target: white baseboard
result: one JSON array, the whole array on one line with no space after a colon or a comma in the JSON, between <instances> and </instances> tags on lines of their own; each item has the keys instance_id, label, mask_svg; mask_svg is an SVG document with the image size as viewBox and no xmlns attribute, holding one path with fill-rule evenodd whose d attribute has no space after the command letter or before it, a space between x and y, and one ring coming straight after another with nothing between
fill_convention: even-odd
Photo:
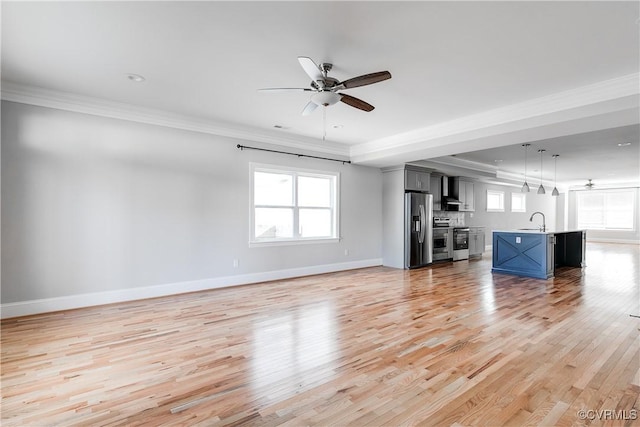
<instances>
[{"instance_id":1,"label":"white baseboard","mask_svg":"<svg viewBox=\"0 0 640 427\"><path fill-rule=\"evenodd\" d=\"M589 242L600 243L612 243L627 244L631 244L640 245L640 241L638 240L626 239L622 239L600 238L595 238L587 237L587 243Z\"/></svg>"},{"instance_id":2,"label":"white baseboard","mask_svg":"<svg viewBox=\"0 0 640 427\"><path fill-rule=\"evenodd\" d=\"M94 306L136 300L228 287L325 273L369 267L382 265L382 258L296 268L213 278L126 289L115 290L17 302L0 304L0 315L2 319L43 313Z\"/></svg>"}]
</instances>

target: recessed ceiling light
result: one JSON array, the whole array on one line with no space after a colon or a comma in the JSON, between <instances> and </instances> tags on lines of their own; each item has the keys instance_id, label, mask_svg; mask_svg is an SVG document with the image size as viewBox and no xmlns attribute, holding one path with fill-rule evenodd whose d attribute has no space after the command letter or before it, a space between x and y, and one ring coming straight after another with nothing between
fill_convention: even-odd
<instances>
[{"instance_id":1,"label":"recessed ceiling light","mask_svg":"<svg viewBox=\"0 0 640 427\"><path fill-rule=\"evenodd\" d=\"M500 163L504 161L501 159L495 159L494 162L496 163Z\"/></svg>"},{"instance_id":2,"label":"recessed ceiling light","mask_svg":"<svg viewBox=\"0 0 640 427\"><path fill-rule=\"evenodd\" d=\"M333 128L336 129L340 129L344 127L343 125L334 125Z\"/></svg>"},{"instance_id":3,"label":"recessed ceiling light","mask_svg":"<svg viewBox=\"0 0 640 427\"><path fill-rule=\"evenodd\" d=\"M146 80L143 76L136 74L135 74L129 73L131 74L127 74L127 78L132 81L135 82L143 82Z\"/></svg>"},{"instance_id":4,"label":"recessed ceiling light","mask_svg":"<svg viewBox=\"0 0 640 427\"><path fill-rule=\"evenodd\" d=\"M631 142L624 142L622 143L617 143L618 147L623 147L630 146L631 144Z\"/></svg>"}]
</instances>

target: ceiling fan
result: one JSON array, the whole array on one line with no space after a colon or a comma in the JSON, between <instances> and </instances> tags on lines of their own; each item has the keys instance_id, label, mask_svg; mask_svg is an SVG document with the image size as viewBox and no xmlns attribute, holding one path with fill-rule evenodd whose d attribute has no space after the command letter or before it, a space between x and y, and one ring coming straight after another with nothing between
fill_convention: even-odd
<instances>
[{"instance_id":1,"label":"ceiling fan","mask_svg":"<svg viewBox=\"0 0 640 427\"><path fill-rule=\"evenodd\" d=\"M589 190L591 190L595 185L596 184L592 183L592 179L588 179L588 183L587 183L583 186Z\"/></svg>"},{"instance_id":2,"label":"ceiling fan","mask_svg":"<svg viewBox=\"0 0 640 427\"><path fill-rule=\"evenodd\" d=\"M355 108L368 112L373 110L374 106L358 98L342 93L338 93L338 91L377 83L391 78L392 77L389 71L384 71L367 74L349 79L341 82L334 78L328 76L328 72L332 69L332 64L328 63L322 63L318 65L310 58L300 56L298 60L303 69L311 79L310 88L271 88L259 89L259 91L269 92L294 91L315 92L311 97L311 99L302 111L302 115L309 115L319 106L330 106L340 101Z\"/></svg>"}]
</instances>

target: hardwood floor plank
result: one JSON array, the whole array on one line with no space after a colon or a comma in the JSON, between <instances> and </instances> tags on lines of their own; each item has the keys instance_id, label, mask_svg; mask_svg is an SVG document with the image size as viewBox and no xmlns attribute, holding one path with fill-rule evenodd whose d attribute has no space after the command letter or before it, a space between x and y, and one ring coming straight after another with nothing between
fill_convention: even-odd
<instances>
[{"instance_id":1,"label":"hardwood floor plank","mask_svg":"<svg viewBox=\"0 0 640 427\"><path fill-rule=\"evenodd\" d=\"M1 321L1 413L3 426L46 425L88 425L115 426L164 425L243 426L356 425L378 426L421 425L630 425L631 420L580 420L579 410L638 410L640 390L640 319L628 315L640 312L639 246L588 243L586 269L559 269L554 279L540 280L491 273L491 258L440 264L409 271L378 267L25 317Z\"/></svg>"}]
</instances>

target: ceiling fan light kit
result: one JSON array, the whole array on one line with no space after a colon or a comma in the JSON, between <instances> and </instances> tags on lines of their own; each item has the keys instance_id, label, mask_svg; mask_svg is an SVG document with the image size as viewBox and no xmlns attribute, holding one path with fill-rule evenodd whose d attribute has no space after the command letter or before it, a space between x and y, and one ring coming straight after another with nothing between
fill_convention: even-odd
<instances>
[{"instance_id":1,"label":"ceiling fan light kit","mask_svg":"<svg viewBox=\"0 0 640 427\"><path fill-rule=\"evenodd\" d=\"M317 105L328 106L335 104L341 100L341 96L339 94L332 92L325 91L317 93L311 96L311 101Z\"/></svg>"}]
</instances>

